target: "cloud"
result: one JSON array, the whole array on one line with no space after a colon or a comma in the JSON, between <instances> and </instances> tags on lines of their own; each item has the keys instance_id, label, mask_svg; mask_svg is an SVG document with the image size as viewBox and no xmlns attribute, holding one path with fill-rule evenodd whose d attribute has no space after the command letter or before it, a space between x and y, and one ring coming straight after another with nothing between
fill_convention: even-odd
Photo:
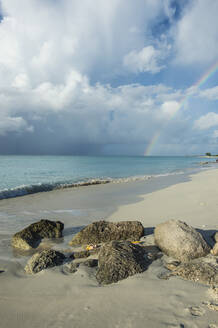
<instances>
[{"instance_id":1,"label":"cloud","mask_svg":"<svg viewBox=\"0 0 218 328\"><path fill-rule=\"evenodd\" d=\"M1 9L3 18L0 22L0 40L1 44L0 63L0 152L8 153L83 154L119 152L132 150L142 153L155 134L160 131L160 143L169 147L162 146L162 153L172 151L176 152L183 151L188 143L200 143L205 137L200 129L193 131L193 118L190 113L180 110L179 103L188 91L165 85L155 78L155 73L161 72L158 76L166 77L167 64L171 59L171 35L167 34L171 26L177 24L175 1L149 0L114 0L108 1L96 0L94 5L92 0L74 1L62 0L58 1L46 0L1 0ZM177 32L180 33L180 25L188 14L186 10L179 19ZM203 95L208 98L215 99L216 89ZM194 10L194 5L189 10Z\"/></svg>"},{"instance_id":2,"label":"cloud","mask_svg":"<svg viewBox=\"0 0 218 328\"><path fill-rule=\"evenodd\" d=\"M13 78L12 67L15 74L26 74L33 84L45 81L59 82L65 79L67 73L72 70L76 70L90 77L94 76L98 80L106 76L111 76L116 73L122 74L124 70L122 63L124 56L135 49L142 49L151 42L152 27L156 25L159 20L170 15L169 4L163 4L162 0L152 1L135 0L134 4L131 0L112 0L108 3L100 0L96 0L94 5L92 0L74 1L63 0L57 1L47 1L21 0L18 7L16 0L1 0L4 17L0 26L0 34L1 46L0 63L4 68L4 72L10 70L8 79Z\"/></svg>"},{"instance_id":3,"label":"cloud","mask_svg":"<svg viewBox=\"0 0 218 328\"><path fill-rule=\"evenodd\" d=\"M218 86L216 86L211 88L210 88L200 91L199 94L200 97L205 98L209 100L218 100Z\"/></svg>"},{"instance_id":4,"label":"cloud","mask_svg":"<svg viewBox=\"0 0 218 328\"><path fill-rule=\"evenodd\" d=\"M134 73L145 72L158 73L162 68L163 70L164 66L159 64L159 62L162 58L162 56L161 51L157 50L152 46L148 46L146 47L145 47L141 50L137 52L136 50L131 51L131 52L124 56L123 63L124 67L125 67L130 71Z\"/></svg>"},{"instance_id":5,"label":"cloud","mask_svg":"<svg viewBox=\"0 0 218 328\"><path fill-rule=\"evenodd\" d=\"M203 130L208 129L212 127L218 126L218 114L213 112L210 112L205 115L202 116L194 122L194 127L198 129Z\"/></svg>"},{"instance_id":6,"label":"cloud","mask_svg":"<svg viewBox=\"0 0 218 328\"><path fill-rule=\"evenodd\" d=\"M33 131L33 129L34 128L30 127L28 129L26 121L21 117L7 117L1 116L0 123L0 136L4 136L6 133L11 132L19 132L23 130L26 130Z\"/></svg>"},{"instance_id":7,"label":"cloud","mask_svg":"<svg viewBox=\"0 0 218 328\"><path fill-rule=\"evenodd\" d=\"M176 101L168 101L164 102L161 106L162 111L164 115L168 116L170 118L174 115L176 114L180 107L180 104Z\"/></svg>"},{"instance_id":8,"label":"cloud","mask_svg":"<svg viewBox=\"0 0 218 328\"><path fill-rule=\"evenodd\" d=\"M183 15L175 27L173 25L173 31L175 43L175 49L177 53L176 62L185 65L195 65L212 63L216 61L218 56L218 50L217 46L218 40L218 22L217 18L218 6L218 2L213 0L191 0L185 9Z\"/></svg>"}]
</instances>

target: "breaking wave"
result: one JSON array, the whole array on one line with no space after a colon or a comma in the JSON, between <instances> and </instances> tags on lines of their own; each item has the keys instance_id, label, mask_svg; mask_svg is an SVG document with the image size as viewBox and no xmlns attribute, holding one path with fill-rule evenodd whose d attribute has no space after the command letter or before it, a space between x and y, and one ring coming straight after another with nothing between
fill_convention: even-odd
<instances>
[{"instance_id":1,"label":"breaking wave","mask_svg":"<svg viewBox=\"0 0 218 328\"><path fill-rule=\"evenodd\" d=\"M111 183L116 183L114 184L122 183L140 181L145 181L154 178L165 176L175 175L185 173L182 171L177 172L164 174L154 175L136 176L132 177L120 178L93 179L83 181L66 183L54 182L56 183L41 183L30 185L24 185L18 186L14 188L0 190L0 200L33 194L41 192L45 192L62 189L88 186L104 184Z\"/></svg>"}]
</instances>

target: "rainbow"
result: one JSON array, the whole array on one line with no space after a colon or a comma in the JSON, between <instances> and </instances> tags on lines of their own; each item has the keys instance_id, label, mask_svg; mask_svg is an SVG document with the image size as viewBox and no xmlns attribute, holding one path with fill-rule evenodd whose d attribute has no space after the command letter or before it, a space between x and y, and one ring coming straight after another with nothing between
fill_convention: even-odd
<instances>
[{"instance_id":1,"label":"rainbow","mask_svg":"<svg viewBox=\"0 0 218 328\"><path fill-rule=\"evenodd\" d=\"M200 79L188 89L188 93L183 96L183 97L179 103L179 105L177 109L174 114L170 117L170 120L172 120L180 109L182 108L189 98L191 98L194 93L208 80L212 77L211 76L215 74L218 69L218 61L216 61L200 78ZM156 133L154 135L150 142L147 146L144 153L144 156L148 156L150 155L152 150L157 143L160 136L162 132L166 127L169 121L166 123L165 123L163 127Z\"/></svg>"}]
</instances>

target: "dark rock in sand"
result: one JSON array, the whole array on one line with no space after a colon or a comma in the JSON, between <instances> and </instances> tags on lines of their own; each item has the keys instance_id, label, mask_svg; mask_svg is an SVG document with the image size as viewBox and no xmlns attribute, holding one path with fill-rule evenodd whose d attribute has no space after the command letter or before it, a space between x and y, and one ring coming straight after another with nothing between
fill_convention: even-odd
<instances>
[{"instance_id":1,"label":"dark rock in sand","mask_svg":"<svg viewBox=\"0 0 218 328\"><path fill-rule=\"evenodd\" d=\"M192 227L188 225L184 222L175 220L170 220L160 224L156 227L154 232L155 240L156 245L167 255L172 257L180 261L185 262L195 258L206 256L210 251L210 247L203 238L201 234Z\"/></svg>"},{"instance_id":2,"label":"dark rock in sand","mask_svg":"<svg viewBox=\"0 0 218 328\"><path fill-rule=\"evenodd\" d=\"M27 264L24 269L26 273L30 274L34 274L39 272L42 270L59 265L61 265L65 259L65 258L64 254L54 250L44 250L44 251L34 254L29 260Z\"/></svg>"},{"instance_id":3,"label":"dark rock in sand","mask_svg":"<svg viewBox=\"0 0 218 328\"><path fill-rule=\"evenodd\" d=\"M128 241L112 241L102 246L99 253L99 261L98 265L99 267L96 276L97 281L101 284L109 284L114 283L133 275L145 271L147 267L150 262L146 256L143 248Z\"/></svg>"},{"instance_id":4,"label":"dark rock in sand","mask_svg":"<svg viewBox=\"0 0 218 328\"><path fill-rule=\"evenodd\" d=\"M201 258L197 259L195 259L185 263L181 263L180 265L175 267L174 269L171 267L167 267L168 269L173 270L170 275L171 276L179 276L187 280L190 280L196 282L202 283L208 285L217 285L218 283L218 264L216 260L214 261L210 261L204 260Z\"/></svg>"},{"instance_id":5,"label":"dark rock in sand","mask_svg":"<svg viewBox=\"0 0 218 328\"><path fill-rule=\"evenodd\" d=\"M12 246L23 250L29 250L38 246L43 238L57 238L62 237L62 230L64 229L64 225L62 222L58 221L40 220L40 221L32 224L26 228L19 232L15 234L12 238Z\"/></svg>"},{"instance_id":6,"label":"dark rock in sand","mask_svg":"<svg viewBox=\"0 0 218 328\"><path fill-rule=\"evenodd\" d=\"M103 242L108 242L114 240L138 240L142 237L144 233L144 229L141 223L137 221L129 221L115 222L117 223L102 221L94 222L83 229L78 233L74 237L70 243L71 246L75 245L88 244L97 244Z\"/></svg>"}]
</instances>

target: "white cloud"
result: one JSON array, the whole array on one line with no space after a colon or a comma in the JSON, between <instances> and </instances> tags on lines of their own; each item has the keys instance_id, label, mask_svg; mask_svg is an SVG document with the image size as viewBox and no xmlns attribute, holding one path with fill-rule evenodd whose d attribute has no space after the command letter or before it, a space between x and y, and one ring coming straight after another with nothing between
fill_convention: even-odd
<instances>
[{"instance_id":1,"label":"white cloud","mask_svg":"<svg viewBox=\"0 0 218 328\"><path fill-rule=\"evenodd\" d=\"M58 1L26 0L19 0L19 7L16 0L1 0L4 16L0 26L0 39L1 45L0 60L2 75L7 71L9 85L14 80L14 75L26 74L32 83L36 85L42 82L62 83L69 71L76 70L82 74L93 75L98 79L107 76L111 76L115 73L123 73L122 61L125 55L136 49L143 49L150 39L151 28L161 16L169 15L167 9L171 4L163 4L162 0L150 1L114 0L108 1L96 0L94 4L92 0L74 1L62 0Z\"/></svg>"},{"instance_id":2,"label":"white cloud","mask_svg":"<svg viewBox=\"0 0 218 328\"><path fill-rule=\"evenodd\" d=\"M210 112L205 115L202 116L194 122L194 127L198 129L203 130L208 129L212 127L218 126L218 114L217 114L213 112Z\"/></svg>"},{"instance_id":3,"label":"white cloud","mask_svg":"<svg viewBox=\"0 0 218 328\"><path fill-rule=\"evenodd\" d=\"M168 101L164 102L161 106L161 107L163 114L170 118L175 114L176 114L180 107L180 103L179 103L176 101Z\"/></svg>"},{"instance_id":4,"label":"white cloud","mask_svg":"<svg viewBox=\"0 0 218 328\"><path fill-rule=\"evenodd\" d=\"M15 76L14 81L12 83L12 87L22 90L22 89L26 89L28 88L30 83L29 80L28 76L25 74L17 74L19 75Z\"/></svg>"},{"instance_id":5,"label":"white cloud","mask_svg":"<svg viewBox=\"0 0 218 328\"><path fill-rule=\"evenodd\" d=\"M174 29L174 35L175 43L177 54L177 62L184 64L198 64L202 63L205 64L213 62L217 60L218 54L218 49L217 45L218 41L218 22L217 18L218 6L218 1L214 0L192 0L189 5L186 9L183 16Z\"/></svg>"},{"instance_id":6,"label":"white cloud","mask_svg":"<svg viewBox=\"0 0 218 328\"><path fill-rule=\"evenodd\" d=\"M123 62L124 67L125 67L130 71L134 73L143 72L147 72L156 73L160 71L164 66L159 65L159 61L162 59L162 55L161 51L157 50L152 46L150 45L151 46L144 47L142 50L138 51L134 50L129 53L124 57Z\"/></svg>"},{"instance_id":7,"label":"white cloud","mask_svg":"<svg viewBox=\"0 0 218 328\"><path fill-rule=\"evenodd\" d=\"M29 129L29 131L32 131L32 128L27 126L27 124L25 120L21 117L5 117L0 116L0 135L4 135L9 132L18 132L22 131L26 129Z\"/></svg>"},{"instance_id":8,"label":"white cloud","mask_svg":"<svg viewBox=\"0 0 218 328\"><path fill-rule=\"evenodd\" d=\"M203 90L199 92L199 96L210 100L218 100L218 86L217 86Z\"/></svg>"}]
</instances>

